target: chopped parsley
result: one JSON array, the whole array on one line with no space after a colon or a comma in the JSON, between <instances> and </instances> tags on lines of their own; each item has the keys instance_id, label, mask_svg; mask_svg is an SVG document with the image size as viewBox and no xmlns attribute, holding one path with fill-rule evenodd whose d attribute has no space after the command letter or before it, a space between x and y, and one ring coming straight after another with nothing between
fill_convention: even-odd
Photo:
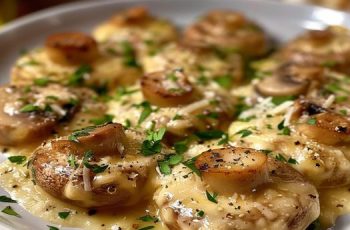
<instances>
[{"instance_id":1,"label":"chopped parsley","mask_svg":"<svg viewBox=\"0 0 350 230\"><path fill-rule=\"evenodd\" d=\"M145 216L140 217L137 219L145 222L155 222L155 223L159 221L159 219L157 217L149 215L145 215Z\"/></svg>"},{"instance_id":2,"label":"chopped parsley","mask_svg":"<svg viewBox=\"0 0 350 230\"><path fill-rule=\"evenodd\" d=\"M26 161L27 157L25 156L12 156L8 157L8 160L12 163L21 164Z\"/></svg>"},{"instance_id":3,"label":"chopped parsley","mask_svg":"<svg viewBox=\"0 0 350 230\"><path fill-rule=\"evenodd\" d=\"M181 163L190 169L196 174L199 176L201 176L201 172L199 171L195 165L195 160L196 162L197 157L194 157L190 159L186 161L185 161Z\"/></svg>"},{"instance_id":4,"label":"chopped parsley","mask_svg":"<svg viewBox=\"0 0 350 230\"><path fill-rule=\"evenodd\" d=\"M75 131L70 135L68 136L68 140L76 142L79 142L78 137L86 136L90 134L94 129L95 131L96 126L89 126L80 130Z\"/></svg>"},{"instance_id":5,"label":"chopped parsley","mask_svg":"<svg viewBox=\"0 0 350 230\"><path fill-rule=\"evenodd\" d=\"M49 229L50 230L58 230L60 229L54 226L47 225L47 226Z\"/></svg>"},{"instance_id":6,"label":"chopped parsley","mask_svg":"<svg viewBox=\"0 0 350 230\"><path fill-rule=\"evenodd\" d=\"M241 135L241 139L242 138L246 137L252 134L253 132L247 129L244 129L240 130L234 134L240 134Z\"/></svg>"},{"instance_id":7,"label":"chopped parsley","mask_svg":"<svg viewBox=\"0 0 350 230\"><path fill-rule=\"evenodd\" d=\"M183 118L183 116L178 114L177 114L171 119L174 120L182 120Z\"/></svg>"},{"instance_id":8,"label":"chopped parsley","mask_svg":"<svg viewBox=\"0 0 350 230\"><path fill-rule=\"evenodd\" d=\"M91 164L89 163L93 157L93 151L89 150L85 152L83 159L83 165L87 168L91 169L95 174L104 172L108 167L108 165L102 164L103 165Z\"/></svg>"},{"instance_id":9,"label":"chopped parsley","mask_svg":"<svg viewBox=\"0 0 350 230\"><path fill-rule=\"evenodd\" d=\"M218 203L217 199L217 195L219 194L215 193L211 194L206 190L206 196L208 200L212 202L217 204Z\"/></svg>"},{"instance_id":10,"label":"chopped parsley","mask_svg":"<svg viewBox=\"0 0 350 230\"><path fill-rule=\"evenodd\" d=\"M171 172L171 167L180 164L183 160L183 156L179 154L172 154L174 155L169 155L165 156L165 159L161 161L158 161L158 165L161 173L165 175L169 175Z\"/></svg>"},{"instance_id":11,"label":"chopped parsley","mask_svg":"<svg viewBox=\"0 0 350 230\"><path fill-rule=\"evenodd\" d=\"M223 131L219 130L210 130L206 131L200 131L195 133L195 134L199 139L204 140L210 140L215 139L222 138L225 133Z\"/></svg>"},{"instance_id":12,"label":"chopped parsley","mask_svg":"<svg viewBox=\"0 0 350 230\"><path fill-rule=\"evenodd\" d=\"M0 196L0 202L12 203L16 203L18 202L14 200L9 197L5 196Z\"/></svg>"},{"instance_id":13,"label":"chopped parsley","mask_svg":"<svg viewBox=\"0 0 350 230\"><path fill-rule=\"evenodd\" d=\"M186 139L181 141L175 142L173 147L174 147L176 153L178 154L182 154L188 150L189 139L188 138Z\"/></svg>"},{"instance_id":14,"label":"chopped parsley","mask_svg":"<svg viewBox=\"0 0 350 230\"><path fill-rule=\"evenodd\" d=\"M147 226L145 227L140 228L137 230L147 230L152 229L155 227L153 226Z\"/></svg>"},{"instance_id":15,"label":"chopped parsley","mask_svg":"<svg viewBox=\"0 0 350 230\"><path fill-rule=\"evenodd\" d=\"M170 175L171 173L171 168L169 164L165 161L162 161L158 162L159 169L162 174L166 175Z\"/></svg>"},{"instance_id":16,"label":"chopped parsley","mask_svg":"<svg viewBox=\"0 0 350 230\"><path fill-rule=\"evenodd\" d=\"M127 120L126 118L124 126L126 128L130 128L131 126L131 122L128 118Z\"/></svg>"},{"instance_id":17,"label":"chopped parsley","mask_svg":"<svg viewBox=\"0 0 350 230\"><path fill-rule=\"evenodd\" d=\"M120 45L122 50L123 59L123 63L125 66L134 67L139 67L139 65L137 62L134 49L131 44L127 41L123 41Z\"/></svg>"},{"instance_id":18,"label":"chopped parsley","mask_svg":"<svg viewBox=\"0 0 350 230\"><path fill-rule=\"evenodd\" d=\"M91 119L90 122L94 124L95 125L101 125L107 123L109 123L113 121L114 115L107 114L106 113L103 117Z\"/></svg>"},{"instance_id":19,"label":"chopped parsley","mask_svg":"<svg viewBox=\"0 0 350 230\"><path fill-rule=\"evenodd\" d=\"M317 121L316 118L311 118L307 120L307 124L312 125L316 125Z\"/></svg>"},{"instance_id":20,"label":"chopped parsley","mask_svg":"<svg viewBox=\"0 0 350 230\"><path fill-rule=\"evenodd\" d=\"M203 217L205 213L204 212L203 210L198 210L196 213L197 216L199 217Z\"/></svg>"},{"instance_id":21,"label":"chopped parsley","mask_svg":"<svg viewBox=\"0 0 350 230\"><path fill-rule=\"evenodd\" d=\"M218 145L221 145L228 144L229 140L229 137L227 133L225 133L221 136L223 137L219 140Z\"/></svg>"},{"instance_id":22,"label":"chopped parsley","mask_svg":"<svg viewBox=\"0 0 350 230\"><path fill-rule=\"evenodd\" d=\"M34 79L34 84L38 86L45 86L49 84L50 83L50 79L49 79L45 77L41 78Z\"/></svg>"},{"instance_id":23,"label":"chopped parsley","mask_svg":"<svg viewBox=\"0 0 350 230\"><path fill-rule=\"evenodd\" d=\"M161 140L162 140L166 130L165 128L161 128L157 131L149 131L147 136L146 140L143 141L141 148L141 154L145 156L149 156L160 152L162 148Z\"/></svg>"},{"instance_id":24,"label":"chopped parsley","mask_svg":"<svg viewBox=\"0 0 350 230\"><path fill-rule=\"evenodd\" d=\"M232 76L230 75L225 75L221 76L214 78L214 81L221 87L225 89L229 89L232 85Z\"/></svg>"},{"instance_id":25,"label":"chopped parsley","mask_svg":"<svg viewBox=\"0 0 350 230\"><path fill-rule=\"evenodd\" d=\"M70 211L65 211L67 212L59 212L58 215L61 219L65 219L70 215Z\"/></svg>"},{"instance_id":26,"label":"chopped parsley","mask_svg":"<svg viewBox=\"0 0 350 230\"><path fill-rule=\"evenodd\" d=\"M143 110L142 111L139 118L138 123L139 124L141 124L153 111L154 113L154 111L151 106L149 102L145 101L140 104L136 105L138 107L142 107Z\"/></svg>"},{"instance_id":27,"label":"chopped parsley","mask_svg":"<svg viewBox=\"0 0 350 230\"><path fill-rule=\"evenodd\" d=\"M2 212L8 215L19 217L21 217L16 211L15 212L11 206L8 206L4 208L1 212Z\"/></svg>"},{"instance_id":28,"label":"chopped parsley","mask_svg":"<svg viewBox=\"0 0 350 230\"><path fill-rule=\"evenodd\" d=\"M213 119L217 119L219 118L219 114L216 112L211 112L204 114L200 114L196 115L197 118L204 119L209 118Z\"/></svg>"},{"instance_id":29,"label":"chopped parsley","mask_svg":"<svg viewBox=\"0 0 350 230\"><path fill-rule=\"evenodd\" d=\"M279 105L287 101L292 101L296 99L296 97L294 96L274 96L276 97L272 97L272 103L275 105Z\"/></svg>"},{"instance_id":30,"label":"chopped parsley","mask_svg":"<svg viewBox=\"0 0 350 230\"><path fill-rule=\"evenodd\" d=\"M69 155L67 160L70 167L74 169L76 169L78 167L78 163L76 162L75 155L71 154Z\"/></svg>"},{"instance_id":31,"label":"chopped parsley","mask_svg":"<svg viewBox=\"0 0 350 230\"><path fill-rule=\"evenodd\" d=\"M129 95L135 93L139 91L138 89L128 89L128 88L124 86L121 86L117 88L115 93L114 98L115 100L119 100L124 96Z\"/></svg>"},{"instance_id":32,"label":"chopped parsley","mask_svg":"<svg viewBox=\"0 0 350 230\"><path fill-rule=\"evenodd\" d=\"M282 131L278 134L281 135L290 135L291 130L290 129L289 127L285 126L284 125L284 120L282 120L278 125L277 127L279 131L280 130Z\"/></svg>"},{"instance_id":33,"label":"chopped parsley","mask_svg":"<svg viewBox=\"0 0 350 230\"><path fill-rule=\"evenodd\" d=\"M277 154L275 157L276 160L286 163L293 164L298 164L297 160L293 158L290 157L288 160L281 154Z\"/></svg>"},{"instance_id":34,"label":"chopped parsley","mask_svg":"<svg viewBox=\"0 0 350 230\"><path fill-rule=\"evenodd\" d=\"M39 111L40 109L40 107L36 105L30 104L28 104L26 105L21 108L20 109L19 111L23 113Z\"/></svg>"},{"instance_id":35,"label":"chopped parsley","mask_svg":"<svg viewBox=\"0 0 350 230\"><path fill-rule=\"evenodd\" d=\"M73 74L69 76L68 83L69 85L74 86L80 85L85 82L84 81L85 79L84 80L85 75L90 74L92 71L92 67L88 65L81 65Z\"/></svg>"}]
</instances>

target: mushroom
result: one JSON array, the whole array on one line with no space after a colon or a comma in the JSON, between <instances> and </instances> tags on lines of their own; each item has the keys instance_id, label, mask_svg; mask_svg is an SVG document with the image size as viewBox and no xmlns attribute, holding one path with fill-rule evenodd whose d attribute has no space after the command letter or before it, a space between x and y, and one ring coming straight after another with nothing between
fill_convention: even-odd
<instances>
[{"instance_id":1,"label":"mushroom","mask_svg":"<svg viewBox=\"0 0 350 230\"><path fill-rule=\"evenodd\" d=\"M261 152L253 149L234 147L229 147L227 148L215 149L204 152L196 158L195 165L197 169L201 172L202 179L211 186L212 189L218 193L229 195L238 192L245 192L250 191L258 186L267 182L268 178L267 155Z\"/></svg>"},{"instance_id":2,"label":"mushroom","mask_svg":"<svg viewBox=\"0 0 350 230\"><path fill-rule=\"evenodd\" d=\"M272 75L264 78L255 85L255 89L256 89L258 93L264 96L297 96L303 94L307 94L311 90L320 86L324 78L323 73L323 69L318 67L297 65L293 64L284 64L277 69Z\"/></svg>"},{"instance_id":3,"label":"mushroom","mask_svg":"<svg viewBox=\"0 0 350 230\"><path fill-rule=\"evenodd\" d=\"M288 44L279 52L279 55L282 60L299 64L314 66L318 66L330 68L345 73L350 73L349 63L350 65L350 34L349 29L338 26L330 26L322 30L310 30L305 33Z\"/></svg>"},{"instance_id":4,"label":"mushroom","mask_svg":"<svg viewBox=\"0 0 350 230\"><path fill-rule=\"evenodd\" d=\"M162 107L174 107L180 105L188 104L192 102L196 99L196 93L194 88L190 82L188 81L187 77L182 70L177 69L169 71L163 71L155 72L144 75L141 79L141 85L143 96L152 104Z\"/></svg>"},{"instance_id":5,"label":"mushroom","mask_svg":"<svg viewBox=\"0 0 350 230\"><path fill-rule=\"evenodd\" d=\"M338 114L330 110L324 108L316 104L309 101L303 100L299 100L295 102L294 108L294 112L292 116L292 120L294 120L297 130L305 135L309 138L321 143L328 145L334 145L346 143L349 143L350 139L350 120L343 115Z\"/></svg>"},{"instance_id":6,"label":"mushroom","mask_svg":"<svg viewBox=\"0 0 350 230\"><path fill-rule=\"evenodd\" d=\"M36 183L47 192L56 197L73 203L82 207L125 206L133 205L141 199L145 194L142 190L148 178L149 168L154 160L140 155L133 151L140 148L140 143L135 142L135 134L129 131L127 135L124 131L122 125L117 123L111 123L102 126L92 127L87 127L72 133L70 136L51 140L35 150L31 163L32 175Z\"/></svg>"},{"instance_id":7,"label":"mushroom","mask_svg":"<svg viewBox=\"0 0 350 230\"><path fill-rule=\"evenodd\" d=\"M45 87L39 87L35 86L29 87L4 86L0 88L0 144L13 146L15 145L28 143L42 139L51 133L58 122L71 116L76 111L79 106L79 103L72 103L72 101L78 101L76 95L68 89L56 84L52 84Z\"/></svg>"},{"instance_id":8,"label":"mushroom","mask_svg":"<svg viewBox=\"0 0 350 230\"><path fill-rule=\"evenodd\" d=\"M212 48L214 47L218 52L240 52L243 56L250 57L257 57L265 54L269 48L268 40L265 34L260 27L240 13L228 10L214 10L209 12L198 21L185 29L183 41L186 44L191 47Z\"/></svg>"},{"instance_id":9,"label":"mushroom","mask_svg":"<svg viewBox=\"0 0 350 230\"><path fill-rule=\"evenodd\" d=\"M112 17L110 21L114 24L118 26L126 26L139 25L149 20L151 17L148 11L145 7L139 6L131 8L121 12L113 17Z\"/></svg>"},{"instance_id":10,"label":"mushroom","mask_svg":"<svg viewBox=\"0 0 350 230\"><path fill-rule=\"evenodd\" d=\"M70 33L60 33L51 35L47 37L45 45L45 49L50 59L55 62L60 64L67 65L85 64L90 63L96 59L98 55L98 50L96 41L91 37L82 33L74 32Z\"/></svg>"}]
</instances>

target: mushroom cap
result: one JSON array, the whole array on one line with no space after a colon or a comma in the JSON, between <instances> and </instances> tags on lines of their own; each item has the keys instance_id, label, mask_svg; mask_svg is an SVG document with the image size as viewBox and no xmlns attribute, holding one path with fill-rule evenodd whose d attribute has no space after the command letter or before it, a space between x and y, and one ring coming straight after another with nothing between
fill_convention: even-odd
<instances>
[{"instance_id":1,"label":"mushroom cap","mask_svg":"<svg viewBox=\"0 0 350 230\"><path fill-rule=\"evenodd\" d=\"M82 33L74 32L68 32L64 33L59 33L48 36L45 43L45 47L47 54L52 61L65 65L69 65L84 64L90 63L97 58L98 54L98 50L96 41L91 37Z\"/></svg>"},{"instance_id":2,"label":"mushroom cap","mask_svg":"<svg viewBox=\"0 0 350 230\"><path fill-rule=\"evenodd\" d=\"M318 67L310 66L295 65L295 64L288 63L281 66L270 76L265 77L255 85L255 89L256 89L258 93L264 96L297 96L303 94L307 94L311 90L320 86L324 78L322 69Z\"/></svg>"}]
</instances>

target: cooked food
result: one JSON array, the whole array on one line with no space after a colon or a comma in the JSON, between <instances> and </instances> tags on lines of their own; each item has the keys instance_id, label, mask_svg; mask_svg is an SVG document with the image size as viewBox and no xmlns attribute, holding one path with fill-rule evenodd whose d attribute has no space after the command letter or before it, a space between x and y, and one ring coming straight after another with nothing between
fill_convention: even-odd
<instances>
[{"instance_id":1,"label":"cooked food","mask_svg":"<svg viewBox=\"0 0 350 230\"><path fill-rule=\"evenodd\" d=\"M154 169L155 159L144 157L136 154L141 145L136 141L140 138L137 133L129 132L125 132L121 124L108 124L100 127L86 128L84 130L78 131L67 137L52 140L39 147L35 152L31 161L32 175L36 183L52 195L75 203L79 206L87 207L116 206L129 206L134 204L141 200L146 194L140 192L145 185L149 181L150 171Z\"/></svg>"},{"instance_id":2,"label":"cooked food","mask_svg":"<svg viewBox=\"0 0 350 230\"><path fill-rule=\"evenodd\" d=\"M0 186L9 192L9 196L0 196L0 202L17 202L34 215L42 218L54 225L100 230L149 229L258 229L315 230L326 229L334 224L337 217L349 212L350 158L349 146L350 142L350 81L348 75L350 67L349 31L345 28L332 26L320 31L309 31L278 48L272 46L269 35L258 24L239 12L228 10L212 10L185 28L181 35L170 21L153 16L145 7L133 7L119 12L95 28L92 35L71 31L51 34L43 44L23 54L14 64L9 84L0 87L0 145L5 161L0 164ZM10 205L1 213L20 217Z\"/></svg>"},{"instance_id":3,"label":"cooked food","mask_svg":"<svg viewBox=\"0 0 350 230\"><path fill-rule=\"evenodd\" d=\"M135 62L135 56L128 43L124 43L117 46L113 46L113 50L109 45L98 44L91 36L76 32L74 33L61 33L52 35L48 37L44 48L38 48L23 54L17 61L12 70L11 81L12 84L21 85L31 84L46 81L71 86L88 86L96 89L107 88L107 90L114 90L116 86L133 84L141 75L141 70Z\"/></svg>"},{"instance_id":4,"label":"cooked food","mask_svg":"<svg viewBox=\"0 0 350 230\"><path fill-rule=\"evenodd\" d=\"M23 145L38 140L43 140L52 134L56 125L66 119L69 119L73 114L77 112L80 106L80 97L72 90L56 84L50 84L45 87L35 86L28 86L24 87L12 85L5 85L0 88L1 99L0 100L1 115L0 124L0 143L3 145Z\"/></svg>"},{"instance_id":5,"label":"cooked food","mask_svg":"<svg viewBox=\"0 0 350 230\"><path fill-rule=\"evenodd\" d=\"M350 73L349 65L350 55L350 44L349 40L350 36L348 29L338 26L331 26L321 30L311 30L302 35L282 48L280 54L282 59L296 63L311 65L324 66L345 73Z\"/></svg>"},{"instance_id":6,"label":"cooked food","mask_svg":"<svg viewBox=\"0 0 350 230\"><path fill-rule=\"evenodd\" d=\"M184 33L183 42L192 47L217 49L218 51L223 53L236 52L241 54L246 57L251 58L262 56L268 52L270 47L269 39L262 29L254 22L251 21L239 12L227 10L214 10L205 14L196 22L185 29Z\"/></svg>"},{"instance_id":7,"label":"cooked food","mask_svg":"<svg viewBox=\"0 0 350 230\"><path fill-rule=\"evenodd\" d=\"M175 26L166 20L157 18L151 15L145 7L139 6L141 7L135 7L119 12L101 25L97 26L93 32L93 35L96 40L104 44L109 44L112 46L118 46L118 44L127 42L136 53L140 56L152 54L158 49L165 44L177 40L177 30Z\"/></svg>"},{"instance_id":8,"label":"cooked food","mask_svg":"<svg viewBox=\"0 0 350 230\"><path fill-rule=\"evenodd\" d=\"M70 65L71 64L86 64L91 62L96 59L98 55L98 51L97 44L95 40L89 36L79 33L63 33L59 34L54 34L49 36L46 41L45 47L47 54L51 60L57 63L66 64Z\"/></svg>"},{"instance_id":9,"label":"cooked food","mask_svg":"<svg viewBox=\"0 0 350 230\"><path fill-rule=\"evenodd\" d=\"M242 57L236 53L232 53L224 54L205 49L192 49L186 46L179 44L169 44L154 55L150 56L146 56L141 59L141 61L143 68L146 73L150 73L160 71L165 71L169 69L183 69L188 76L189 81L204 90L217 90L222 91L222 89L229 91L244 81L244 67Z\"/></svg>"},{"instance_id":10,"label":"cooked food","mask_svg":"<svg viewBox=\"0 0 350 230\"><path fill-rule=\"evenodd\" d=\"M254 229L258 228L265 229L305 229L319 214L318 194L314 186L303 179L302 175L288 165L267 156L263 153L253 149L228 147L230 148L210 149L195 158L195 172L201 175L203 179L184 166L177 166L172 175L164 179L162 186L155 195L155 200L160 209L160 214L165 224L171 229Z\"/></svg>"}]
</instances>

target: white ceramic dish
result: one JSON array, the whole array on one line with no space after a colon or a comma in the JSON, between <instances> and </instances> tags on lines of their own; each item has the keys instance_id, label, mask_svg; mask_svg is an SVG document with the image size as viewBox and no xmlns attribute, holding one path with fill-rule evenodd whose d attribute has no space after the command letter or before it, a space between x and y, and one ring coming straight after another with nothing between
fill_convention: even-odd
<instances>
[{"instance_id":1,"label":"white ceramic dish","mask_svg":"<svg viewBox=\"0 0 350 230\"><path fill-rule=\"evenodd\" d=\"M8 81L10 68L21 50L28 49L41 44L47 35L54 32L65 31L84 31L89 32L92 27L106 19L116 11L125 8L135 5L143 5L149 8L155 15L169 19L174 22L180 27L187 24L196 18L197 16L210 9L221 8L229 8L241 11L256 21L261 25L278 41L283 42L295 36L305 29L315 29L322 28L326 25L342 25L350 27L350 14L343 13L319 7L288 5L278 3L259 0L112 0L100 1L86 1L65 5L40 12L15 21L0 29L0 82L4 83ZM11 205L23 218L12 217L0 212L0 229L32 229L41 230L48 229L46 222L29 214L18 205ZM0 203L0 211L8 204L4 203ZM0 195L6 194L0 187ZM4 160L5 156L0 156L0 160Z\"/></svg>"}]
</instances>

